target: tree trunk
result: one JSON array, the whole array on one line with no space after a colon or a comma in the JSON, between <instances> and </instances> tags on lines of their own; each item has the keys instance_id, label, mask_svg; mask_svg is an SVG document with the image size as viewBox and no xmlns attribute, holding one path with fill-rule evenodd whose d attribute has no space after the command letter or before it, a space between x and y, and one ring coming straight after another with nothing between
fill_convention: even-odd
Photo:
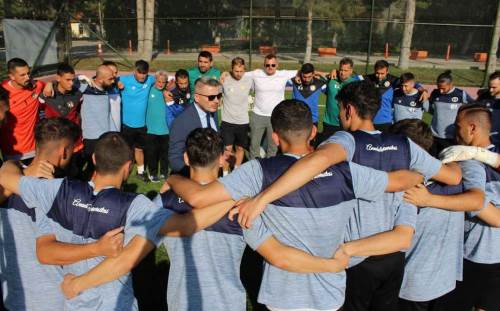
<instances>
[{"instance_id":1,"label":"tree trunk","mask_svg":"<svg viewBox=\"0 0 500 311\"><path fill-rule=\"evenodd\" d=\"M493 31L492 39L487 62L485 76L483 83L483 87L486 87L488 85L488 81L489 75L493 73L496 69L498 44L500 36L500 0L499 0L497 6L497 12L495 24Z\"/></svg>"},{"instance_id":2,"label":"tree trunk","mask_svg":"<svg viewBox=\"0 0 500 311\"><path fill-rule=\"evenodd\" d=\"M144 21L144 0L136 0L137 25L137 53L142 56L144 53L144 30L145 26Z\"/></svg>"},{"instance_id":3,"label":"tree trunk","mask_svg":"<svg viewBox=\"0 0 500 311\"><path fill-rule=\"evenodd\" d=\"M412 36L414 25L416 5L416 0L406 0L406 12L404 28L400 54L398 66L402 69L406 70L409 66L409 60L411 44L412 40Z\"/></svg>"},{"instance_id":4,"label":"tree trunk","mask_svg":"<svg viewBox=\"0 0 500 311\"><path fill-rule=\"evenodd\" d=\"M312 47L312 20L314 0L308 0L308 9L307 30L307 34L306 49L304 57L304 63L308 63L311 61Z\"/></svg>"},{"instance_id":5,"label":"tree trunk","mask_svg":"<svg viewBox=\"0 0 500 311\"><path fill-rule=\"evenodd\" d=\"M155 0L146 0L145 22L144 33L144 52L142 58L149 62L152 58L153 43L154 25L155 4Z\"/></svg>"}]
</instances>

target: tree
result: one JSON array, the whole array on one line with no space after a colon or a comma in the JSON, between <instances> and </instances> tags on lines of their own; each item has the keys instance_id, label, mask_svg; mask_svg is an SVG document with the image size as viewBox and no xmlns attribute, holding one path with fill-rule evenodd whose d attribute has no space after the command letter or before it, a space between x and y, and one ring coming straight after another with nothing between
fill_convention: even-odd
<instances>
[{"instance_id":1,"label":"tree","mask_svg":"<svg viewBox=\"0 0 500 311\"><path fill-rule=\"evenodd\" d=\"M496 19L492 37L491 44L486 67L485 77L483 83L483 87L486 87L488 82L488 78L496 69L498 44L500 36L500 1L498 1Z\"/></svg>"},{"instance_id":2,"label":"tree","mask_svg":"<svg viewBox=\"0 0 500 311\"><path fill-rule=\"evenodd\" d=\"M307 27L307 32L306 49L304 57L304 63L307 63L311 61L312 47L312 36L313 38L312 29L312 19L314 3L314 0L308 0L307 3L308 10Z\"/></svg>"},{"instance_id":3,"label":"tree","mask_svg":"<svg viewBox=\"0 0 500 311\"><path fill-rule=\"evenodd\" d=\"M409 60L413 31L415 18L416 4L416 0L406 0L406 11L402 42L401 43L401 48L398 66L402 69L406 70L409 66Z\"/></svg>"},{"instance_id":4,"label":"tree","mask_svg":"<svg viewBox=\"0 0 500 311\"><path fill-rule=\"evenodd\" d=\"M154 24L155 4L155 0L146 0L146 12L145 17L146 15L144 26L144 49L142 54L142 58L148 61L152 60L153 37L154 33Z\"/></svg>"},{"instance_id":5,"label":"tree","mask_svg":"<svg viewBox=\"0 0 500 311\"><path fill-rule=\"evenodd\" d=\"M144 30L145 26L144 19L144 0L136 0L136 4L137 24L137 49L138 55L143 55L144 51L144 34L145 36Z\"/></svg>"}]
</instances>

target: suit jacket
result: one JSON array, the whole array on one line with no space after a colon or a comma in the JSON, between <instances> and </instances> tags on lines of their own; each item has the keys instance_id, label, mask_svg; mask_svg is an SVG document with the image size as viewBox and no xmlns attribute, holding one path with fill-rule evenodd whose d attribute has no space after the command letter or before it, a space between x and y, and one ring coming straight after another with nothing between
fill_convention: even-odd
<instances>
[{"instance_id":1,"label":"suit jacket","mask_svg":"<svg viewBox=\"0 0 500 311\"><path fill-rule=\"evenodd\" d=\"M188 107L173 121L170 131L169 144L169 150L168 157L172 172L180 172L185 170L185 165L183 155L185 151L185 145L187 137L191 131L197 128L201 128L202 124L198 112L193 104L184 104ZM218 126L218 117L216 112L213 115L216 125Z\"/></svg>"}]
</instances>

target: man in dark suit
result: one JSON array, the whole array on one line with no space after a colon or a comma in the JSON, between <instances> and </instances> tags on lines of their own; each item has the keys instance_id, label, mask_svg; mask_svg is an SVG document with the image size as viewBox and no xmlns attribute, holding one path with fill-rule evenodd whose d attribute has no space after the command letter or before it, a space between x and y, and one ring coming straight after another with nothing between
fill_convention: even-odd
<instances>
[{"instance_id":1,"label":"man in dark suit","mask_svg":"<svg viewBox=\"0 0 500 311\"><path fill-rule=\"evenodd\" d=\"M202 77L196 81L195 85L194 100L193 104L188 106L174 121L170 131L169 160L173 173L183 173L185 169L184 155L185 149L185 142L188 135L191 131L197 128L211 128L218 131L218 125L217 112L220 100L222 95L219 81L206 77Z\"/></svg>"}]
</instances>

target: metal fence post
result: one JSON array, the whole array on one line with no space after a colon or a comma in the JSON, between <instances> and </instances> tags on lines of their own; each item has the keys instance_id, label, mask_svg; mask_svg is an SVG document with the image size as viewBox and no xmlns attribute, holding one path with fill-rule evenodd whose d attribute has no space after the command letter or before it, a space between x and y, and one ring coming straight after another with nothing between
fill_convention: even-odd
<instances>
[{"instance_id":1,"label":"metal fence post","mask_svg":"<svg viewBox=\"0 0 500 311\"><path fill-rule=\"evenodd\" d=\"M371 11L370 24L370 28L368 42L368 48L366 62L365 70L365 74L368 74L368 71L370 59L371 50L372 40L373 26L374 12L374 8L375 0L372 0L371 3Z\"/></svg>"}]
</instances>

